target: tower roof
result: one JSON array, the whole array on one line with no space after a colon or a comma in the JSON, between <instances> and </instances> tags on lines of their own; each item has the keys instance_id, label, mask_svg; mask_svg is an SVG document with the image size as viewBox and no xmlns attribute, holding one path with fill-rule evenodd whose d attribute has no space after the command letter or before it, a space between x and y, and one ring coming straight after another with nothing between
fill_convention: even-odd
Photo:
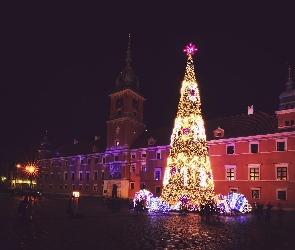
<instances>
[{"instance_id":1,"label":"tower roof","mask_svg":"<svg viewBox=\"0 0 295 250\"><path fill-rule=\"evenodd\" d=\"M295 90L293 87L293 82L290 74L291 70L291 68L289 65L288 70L288 78L286 84L286 90L282 93L280 94L279 99L280 99L279 110L282 110L291 109L295 107Z\"/></svg>"},{"instance_id":2,"label":"tower roof","mask_svg":"<svg viewBox=\"0 0 295 250\"><path fill-rule=\"evenodd\" d=\"M40 150L46 151L50 151L51 149L51 145L49 141L48 140L47 131L46 129L43 140L40 145Z\"/></svg>"},{"instance_id":3,"label":"tower roof","mask_svg":"<svg viewBox=\"0 0 295 250\"><path fill-rule=\"evenodd\" d=\"M128 88L130 88L136 91L137 92L139 92L139 79L135 74L131 66L132 59L131 58L130 42L131 38L129 33L128 41L127 56L125 60L126 61L126 65L122 72L119 75L116 81L116 91L119 91Z\"/></svg>"}]
</instances>

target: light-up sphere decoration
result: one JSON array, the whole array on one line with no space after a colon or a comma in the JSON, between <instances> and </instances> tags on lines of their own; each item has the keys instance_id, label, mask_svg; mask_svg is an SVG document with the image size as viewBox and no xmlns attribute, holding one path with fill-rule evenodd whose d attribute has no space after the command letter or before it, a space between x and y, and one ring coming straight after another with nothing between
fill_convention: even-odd
<instances>
[{"instance_id":1,"label":"light-up sphere decoration","mask_svg":"<svg viewBox=\"0 0 295 250\"><path fill-rule=\"evenodd\" d=\"M134 204L134 206L135 208L138 202L143 202L144 204L144 208L147 208L147 210L150 206L150 201L153 196L153 194L149 191L145 189L144 189L140 190L141 191L135 193L135 196L133 200Z\"/></svg>"},{"instance_id":2,"label":"light-up sphere decoration","mask_svg":"<svg viewBox=\"0 0 295 250\"><path fill-rule=\"evenodd\" d=\"M246 198L243 194L229 192L227 196L219 195L218 197L217 206L219 209L220 213L225 214L229 214L234 212L237 213L243 213L250 212L252 209L251 205L249 204L247 199Z\"/></svg>"}]
</instances>

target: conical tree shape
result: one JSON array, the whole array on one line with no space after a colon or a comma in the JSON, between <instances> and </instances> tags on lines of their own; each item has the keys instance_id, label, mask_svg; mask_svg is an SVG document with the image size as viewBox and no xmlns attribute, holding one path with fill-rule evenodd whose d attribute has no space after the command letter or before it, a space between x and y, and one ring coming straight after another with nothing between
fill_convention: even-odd
<instances>
[{"instance_id":1,"label":"conical tree shape","mask_svg":"<svg viewBox=\"0 0 295 250\"><path fill-rule=\"evenodd\" d=\"M185 50L187 53L188 57L185 75L181 88L181 95L170 144L171 147L164 176L161 198L164 202L172 206L176 205L180 202L184 205L195 208L213 201L214 195L214 186L212 172L207 148L204 122L201 113L201 104L198 86L195 75L192 55L196 49L191 43Z\"/></svg>"}]
</instances>

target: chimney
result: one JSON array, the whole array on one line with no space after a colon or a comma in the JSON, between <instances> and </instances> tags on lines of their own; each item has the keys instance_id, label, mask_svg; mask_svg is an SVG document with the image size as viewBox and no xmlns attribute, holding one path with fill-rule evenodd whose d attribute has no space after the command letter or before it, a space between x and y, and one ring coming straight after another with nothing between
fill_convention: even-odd
<instances>
[{"instance_id":1,"label":"chimney","mask_svg":"<svg viewBox=\"0 0 295 250\"><path fill-rule=\"evenodd\" d=\"M250 115L254 113L254 109L253 105L249 106L248 107L248 115Z\"/></svg>"}]
</instances>

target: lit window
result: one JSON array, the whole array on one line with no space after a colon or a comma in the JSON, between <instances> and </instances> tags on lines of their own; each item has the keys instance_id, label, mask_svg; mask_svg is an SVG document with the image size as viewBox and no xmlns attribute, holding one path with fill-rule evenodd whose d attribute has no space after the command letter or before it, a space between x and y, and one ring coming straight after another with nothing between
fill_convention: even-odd
<instances>
[{"instance_id":1,"label":"lit window","mask_svg":"<svg viewBox=\"0 0 295 250\"><path fill-rule=\"evenodd\" d=\"M161 169L159 168L155 168L154 172L154 176L155 180L161 180Z\"/></svg>"},{"instance_id":2,"label":"lit window","mask_svg":"<svg viewBox=\"0 0 295 250\"><path fill-rule=\"evenodd\" d=\"M249 166L249 179L252 180L259 180L260 178L259 179L260 175L260 168L258 166L250 165Z\"/></svg>"},{"instance_id":3,"label":"lit window","mask_svg":"<svg viewBox=\"0 0 295 250\"><path fill-rule=\"evenodd\" d=\"M142 164L141 167L141 172L146 172L147 171L146 164Z\"/></svg>"},{"instance_id":4,"label":"lit window","mask_svg":"<svg viewBox=\"0 0 295 250\"><path fill-rule=\"evenodd\" d=\"M277 180L287 180L287 167L278 167L276 168L277 172Z\"/></svg>"},{"instance_id":5,"label":"lit window","mask_svg":"<svg viewBox=\"0 0 295 250\"><path fill-rule=\"evenodd\" d=\"M235 180L235 166L228 165L230 166L225 166L226 168L226 180Z\"/></svg>"}]
</instances>

